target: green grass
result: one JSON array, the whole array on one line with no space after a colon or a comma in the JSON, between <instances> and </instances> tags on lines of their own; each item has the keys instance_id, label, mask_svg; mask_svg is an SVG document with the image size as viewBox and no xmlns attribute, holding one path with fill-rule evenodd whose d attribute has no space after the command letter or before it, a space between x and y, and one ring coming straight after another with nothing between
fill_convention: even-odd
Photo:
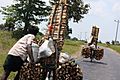
<instances>
[{"instance_id":1,"label":"green grass","mask_svg":"<svg viewBox=\"0 0 120 80\"><path fill-rule=\"evenodd\" d=\"M9 50L13 45L16 41L16 40L11 37L11 32L5 31L0 31L0 77L1 77L3 70L3 64L7 55L7 54ZM15 75L15 73L11 73L9 77L10 80L12 80Z\"/></svg>"},{"instance_id":2,"label":"green grass","mask_svg":"<svg viewBox=\"0 0 120 80\"><path fill-rule=\"evenodd\" d=\"M11 47L16 41L17 40L13 39L11 35L13 33L6 31L0 31L0 53L8 51Z\"/></svg>"},{"instance_id":3,"label":"green grass","mask_svg":"<svg viewBox=\"0 0 120 80\"><path fill-rule=\"evenodd\" d=\"M78 50L79 52L79 50L82 44L83 46L84 42L78 41L69 40L65 40L64 47L63 45L63 50L61 51L66 52L68 52L70 54L75 54Z\"/></svg>"},{"instance_id":4,"label":"green grass","mask_svg":"<svg viewBox=\"0 0 120 80\"><path fill-rule=\"evenodd\" d=\"M98 44L98 45L110 48L118 52L119 54L120 52L120 45L116 45L108 44L110 45L104 44Z\"/></svg>"},{"instance_id":5,"label":"green grass","mask_svg":"<svg viewBox=\"0 0 120 80\"><path fill-rule=\"evenodd\" d=\"M108 47L118 52L119 54L120 52L120 45L112 45L108 46Z\"/></svg>"},{"instance_id":6,"label":"green grass","mask_svg":"<svg viewBox=\"0 0 120 80\"><path fill-rule=\"evenodd\" d=\"M1 73L3 72L3 63L5 59L6 55L7 54L0 54L0 75L1 77Z\"/></svg>"}]
</instances>

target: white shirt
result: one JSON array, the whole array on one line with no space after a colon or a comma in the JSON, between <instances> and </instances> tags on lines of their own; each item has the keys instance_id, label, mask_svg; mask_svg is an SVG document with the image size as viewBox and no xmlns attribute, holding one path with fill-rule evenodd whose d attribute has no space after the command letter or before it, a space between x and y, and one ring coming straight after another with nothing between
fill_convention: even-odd
<instances>
[{"instance_id":1,"label":"white shirt","mask_svg":"<svg viewBox=\"0 0 120 80\"><path fill-rule=\"evenodd\" d=\"M23 61L26 59L27 55L27 45L32 43L32 42L35 37L33 34L28 34L26 35L19 40L17 42L10 50L8 53L9 54L15 56L20 56Z\"/></svg>"},{"instance_id":2,"label":"white shirt","mask_svg":"<svg viewBox=\"0 0 120 80\"><path fill-rule=\"evenodd\" d=\"M93 36L91 36L89 40L88 39L87 43L91 43L93 38Z\"/></svg>"},{"instance_id":3,"label":"white shirt","mask_svg":"<svg viewBox=\"0 0 120 80\"><path fill-rule=\"evenodd\" d=\"M90 46L90 47L95 48L95 45L93 44L91 45Z\"/></svg>"}]
</instances>

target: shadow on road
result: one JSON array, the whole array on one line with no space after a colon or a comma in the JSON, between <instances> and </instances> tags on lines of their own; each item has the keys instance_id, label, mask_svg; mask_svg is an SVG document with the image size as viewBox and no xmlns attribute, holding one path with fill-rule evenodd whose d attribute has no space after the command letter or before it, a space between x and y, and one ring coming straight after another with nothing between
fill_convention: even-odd
<instances>
[{"instance_id":1,"label":"shadow on road","mask_svg":"<svg viewBox=\"0 0 120 80\"><path fill-rule=\"evenodd\" d=\"M95 63L100 64L106 65L108 64L103 62L97 61L91 61L93 62L86 60L81 61L84 62L94 63L97 64Z\"/></svg>"}]
</instances>

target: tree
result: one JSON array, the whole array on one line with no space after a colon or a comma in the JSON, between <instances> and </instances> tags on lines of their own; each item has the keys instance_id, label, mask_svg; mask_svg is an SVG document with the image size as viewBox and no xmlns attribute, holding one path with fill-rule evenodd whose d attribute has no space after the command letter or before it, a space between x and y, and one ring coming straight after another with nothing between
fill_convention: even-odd
<instances>
[{"instance_id":1,"label":"tree","mask_svg":"<svg viewBox=\"0 0 120 80\"><path fill-rule=\"evenodd\" d=\"M83 18L84 18L84 14L87 14L89 9L89 5L87 4L83 4L85 3L81 0L70 0L69 5L70 3L70 8L69 6L68 11L69 19L73 18L74 20L74 22L78 22L79 21Z\"/></svg>"},{"instance_id":2,"label":"tree","mask_svg":"<svg viewBox=\"0 0 120 80\"><path fill-rule=\"evenodd\" d=\"M2 7L3 10L0 10L2 13L3 14L5 15L3 19L6 21L4 25L4 27L7 28L5 29L9 31L12 30L13 31L15 25L15 21L16 19L14 15L15 15L14 10L12 6L8 6L6 7Z\"/></svg>"},{"instance_id":3,"label":"tree","mask_svg":"<svg viewBox=\"0 0 120 80\"><path fill-rule=\"evenodd\" d=\"M0 30L5 30L4 24L0 24Z\"/></svg>"},{"instance_id":4,"label":"tree","mask_svg":"<svg viewBox=\"0 0 120 80\"><path fill-rule=\"evenodd\" d=\"M78 41L78 38L74 37L75 38L71 38L73 39L71 40Z\"/></svg>"},{"instance_id":5,"label":"tree","mask_svg":"<svg viewBox=\"0 0 120 80\"><path fill-rule=\"evenodd\" d=\"M12 6L2 7L2 12L5 16L6 14L5 19L6 21L11 15L12 20L13 18L13 23L17 23L15 24L20 25L18 24L23 25L24 22L24 32L27 32L27 28L28 29L30 25L37 24L41 22L46 20L44 17L48 16L51 9L51 7L46 5L45 2L44 2L40 0L15 0L16 2L16 4L10 5Z\"/></svg>"},{"instance_id":6,"label":"tree","mask_svg":"<svg viewBox=\"0 0 120 80\"><path fill-rule=\"evenodd\" d=\"M80 21L83 17L84 19L84 14L87 14L89 10L90 7L89 4L83 4L85 3L81 0L68 0L68 7L69 5L68 10L68 17L70 21L72 17L73 19L73 21L76 22ZM58 3L56 2L61 0L50 0L50 4L53 5L56 3Z\"/></svg>"},{"instance_id":7,"label":"tree","mask_svg":"<svg viewBox=\"0 0 120 80\"><path fill-rule=\"evenodd\" d=\"M115 41L113 39L111 43L112 43L113 46L115 43Z\"/></svg>"},{"instance_id":8,"label":"tree","mask_svg":"<svg viewBox=\"0 0 120 80\"><path fill-rule=\"evenodd\" d=\"M14 25L15 27L15 22L14 18L10 17L9 16L6 20L5 25L4 23L5 27L5 29L6 27L8 31L13 31L15 29Z\"/></svg>"}]
</instances>

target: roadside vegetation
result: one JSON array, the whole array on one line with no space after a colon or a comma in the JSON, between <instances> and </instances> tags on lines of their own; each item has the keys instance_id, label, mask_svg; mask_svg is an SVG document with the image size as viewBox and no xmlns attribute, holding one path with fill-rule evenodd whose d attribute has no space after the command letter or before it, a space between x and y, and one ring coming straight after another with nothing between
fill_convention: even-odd
<instances>
[{"instance_id":1,"label":"roadside vegetation","mask_svg":"<svg viewBox=\"0 0 120 80\"><path fill-rule=\"evenodd\" d=\"M115 45L102 43L103 44L99 43L98 45L105 47L110 48L114 50L119 53L120 53L120 45Z\"/></svg>"},{"instance_id":2,"label":"roadside vegetation","mask_svg":"<svg viewBox=\"0 0 120 80\"><path fill-rule=\"evenodd\" d=\"M78 51L80 50L81 45L85 44L84 43L83 41L73 40L65 40L64 47L63 45L63 50L61 51L69 53L71 55L72 55Z\"/></svg>"},{"instance_id":3,"label":"roadside vegetation","mask_svg":"<svg viewBox=\"0 0 120 80\"><path fill-rule=\"evenodd\" d=\"M109 45L111 46L107 46L110 48L120 53L120 45Z\"/></svg>"},{"instance_id":4,"label":"roadside vegetation","mask_svg":"<svg viewBox=\"0 0 120 80\"><path fill-rule=\"evenodd\" d=\"M13 33L6 31L1 31L0 29L0 77L1 77L3 70L3 64L5 59L7 55L7 53L9 50L13 45L16 41L14 38L12 38L11 34ZM12 73L9 77L11 79L15 74L16 73Z\"/></svg>"}]
</instances>

